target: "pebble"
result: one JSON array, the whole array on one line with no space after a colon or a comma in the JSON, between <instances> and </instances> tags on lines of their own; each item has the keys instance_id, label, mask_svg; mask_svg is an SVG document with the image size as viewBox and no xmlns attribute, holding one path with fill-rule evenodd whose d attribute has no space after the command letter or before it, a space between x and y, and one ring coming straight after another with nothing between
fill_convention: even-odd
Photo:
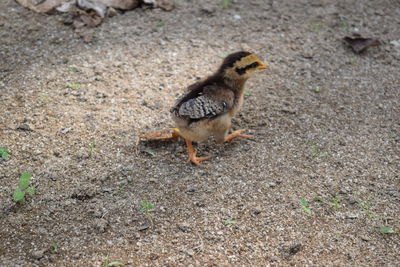
<instances>
[{"instance_id":1,"label":"pebble","mask_svg":"<svg viewBox=\"0 0 400 267\"><path fill-rule=\"evenodd\" d=\"M361 238L363 241L369 241L372 240L368 237L364 235L362 235Z\"/></svg>"},{"instance_id":2,"label":"pebble","mask_svg":"<svg viewBox=\"0 0 400 267\"><path fill-rule=\"evenodd\" d=\"M346 217L348 219L355 219L359 217L359 215L357 214L349 213L351 214L347 214Z\"/></svg>"},{"instance_id":3,"label":"pebble","mask_svg":"<svg viewBox=\"0 0 400 267\"><path fill-rule=\"evenodd\" d=\"M15 129L19 130L24 131L32 131L32 129L28 124L24 123L20 125Z\"/></svg>"},{"instance_id":4,"label":"pebble","mask_svg":"<svg viewBox=\"0 0 400 267\"><path fill-rule=\"evenodd\" d=\"M108 222L104 219L96 219L94 223L93 222L93 227L96 233L103 233L105 232L108 225Z\"/></svg>"},{"instance_id":5,"label":"pebble","mask_svg":"<svg viewBox=\"0 0 400 267\"><path fill-rule=\"evenodd\" d=\"M33 258L38 260L44 257L44 253L46 252L46 249L41 249L43 250L34 251L32 254L32 256Z\"/></svg>"},{"instance_id":6,"label":"pebble","mask_svg":"<svg viewBox=\"0 0 400 267\"><path fill-rule=\"evenodd\" d=\"M289 255L293 255L299 252L302 246L300 243L296 243L292 245L288 248L287 252Z\"/></svg>"},{"instance_id":7,"label":"pebble","mask_svg":"<svg viewBox=\"0 0 400 267\"><path fill-rule=\"evenodd\" d=\"M185 232L190 232L190 225L185 223L181 223L183 224L178 224L178 229L181 230L181 231L187 233Z\"/></svg>"},{"instance_id":8,"label":"pebble","mask_svg":"<svg viewBox=\"0 0 400 267\"><path fill-rule=\"evenodd\" d=\"M391 44L396 47L400 47L400 41L395 40L391 40L393 41L390 41L390 45Z\"/></svg>"},{"instance_id":9,"label":"pebble","mask_svg":"<svg viewBox=\"0 0 400 267\"><path fill-rule=\"evenodd\" d=\"M137 227L138 232L139 231L142 231L147 229L150 228L151 224L148 222L145 223Z\"/></svg>"},{"instance_id":10,"label":"pebble","mask_svg":"<svg viewBox=\"0 0 400 267\"><path fill-rule=\"evenodd\" d=\"M66 127L68 128L64 128L59 132L62 134L66 134L72 130L72 127Z\"/></svg>"}]
</instances>

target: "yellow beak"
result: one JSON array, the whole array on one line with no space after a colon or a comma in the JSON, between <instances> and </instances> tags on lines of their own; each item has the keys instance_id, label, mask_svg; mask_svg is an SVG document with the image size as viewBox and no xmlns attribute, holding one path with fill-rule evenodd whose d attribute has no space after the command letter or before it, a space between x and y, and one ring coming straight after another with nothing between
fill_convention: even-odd
<instances>
[{"instance_id":1,"label":"yellow beak","mask_svg":"<svg viewBox=\"0 0 400 267\"><path fill-rule=\"evenodd\" d=\"M258 67L258 69L267 69L267 67L264 63L260 61L260 63Z\"/></svg>"}]
</instances>

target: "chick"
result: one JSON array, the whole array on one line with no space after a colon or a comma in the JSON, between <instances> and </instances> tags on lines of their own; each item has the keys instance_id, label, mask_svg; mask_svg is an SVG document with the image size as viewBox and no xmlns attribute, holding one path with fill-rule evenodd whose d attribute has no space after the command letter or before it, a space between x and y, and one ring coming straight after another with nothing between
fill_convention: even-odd
<instances>
[{"instance_id":1,"label":"chick","mask_svg":"<svg viewBox=\"0 0 400 267\"><path fill-rule=\"evenodd\" d=\"M228 134L231 124L231 119L239 110L243 102L244 87L245 83L255 72L267 68L265 64L254 54L246 51L241 51L231 54L226 57L217 71L212 75L199 82L190 85L182 96L178 98L175 104L170 111L173 119L177 127L169 130L150 133L140 136L140 139L155 140L163 140L181 137L185 139L187 146L189 157L188 161L198 166L203 161L210 158L197 157L192 142L198 142L206 140L213 135L217 143L229 142L236 138L249 138L252 136L243 134L244 130L238 130Z\"/></svg>"},{"instance_id":2,"label":"chick","mask_svg":"<svg viewBox=\"0 0 400 267\"><path fill-rule=\"evenodd\" d=\"M189 86L186 91L176 102L170 111L173 119L177 127L171 135L172 137L178 135L184 138L186 142L189 156L189 161L198 166L203 161L210 158L197 157L192 144L193 141L197 142L206 140L213 135L217 143L229 142L236 138L248 138L252 136L243 134L244 130L238 130L228 135L231 124L231 119L239 110L242 105L245 82L257 71L268 68L255 54L245 51L241 51L231 54L226 57L216 73L201 81Z\"/></svg>"}]
</instances>

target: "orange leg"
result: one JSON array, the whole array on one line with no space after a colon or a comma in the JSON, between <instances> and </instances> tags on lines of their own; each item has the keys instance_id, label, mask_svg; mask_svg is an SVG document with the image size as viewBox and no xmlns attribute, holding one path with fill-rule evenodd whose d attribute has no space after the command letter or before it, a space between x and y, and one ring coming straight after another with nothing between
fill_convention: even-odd
<instances>
[{"instance_id":1,"label":"orange leg","mask_svg":"<svg viewBox=\"0 0 400 267\"><path fill-rule=\"evenodd\" d=\"M231 142L233 139L238 138L250 138L253 136L249 135L241 134L246 130L244 129L240 129L242 130L237 130L233 132L227 136L225 138L225 142Z\"/></svg>"},{"instance_id":2,"label":"orange leg","mask_svg":"<svg viewBox=\"0 0 400 267\"><path fill-rule=\"evenodd\" d=\"M142 140L170 140L178 138L180 136L179 133L179 129L177 128L172 128L172 129L155 132L151 132L143 135L139 137Z\"/></svg>"},{"instance_id":3,"label":"orange leg","mask_svg":"<svg viewBox=\"0 0 400 267\"><path fill-rule=\"evenodd\" d=\"M204 157L200 158L196 157L196 153L193 148L193 145L191 140L185 139L187 146L188 153L189 155L188 162L192 162L194 165L199 166L201 165L200 162L204 161L209 159L209 157Z\"/></svg>"}]
</instances>

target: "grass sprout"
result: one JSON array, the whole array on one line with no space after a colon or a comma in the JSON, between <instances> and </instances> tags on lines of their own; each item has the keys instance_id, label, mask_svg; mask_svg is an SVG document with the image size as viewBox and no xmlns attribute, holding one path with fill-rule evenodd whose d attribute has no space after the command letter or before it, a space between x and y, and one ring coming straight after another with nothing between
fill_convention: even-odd
<instances>
[{"instance_id":1,"label":"grass sprout","mask_svg":"<svg viewBox=\"0 0 400 267\"><path fill-rule=\"evenodd\" d=\"M0 147L0 157L4 160L8 160L9 158L9 150L6 148Z\"/></svg>"},{"instance_id":2,"label":"grass sprout","mask_svg":"<svg viewBox=\"0 0 400 267\"><path fill-rule=\"evenodd\" d=\"M309 205L307 201L308 200L306 200L303 198L301 198L299 202L301 207L302 207L303 211L308 215L311 215L312 213L311 208L310 210Z\"/></svg>"},{"instance_id":3,"label":"grass sprout","mask_svg":"<svg viewBox=\"0 0 400 267\"><path fill-rule=\"evenodd\" d=\"M13 195L13 200L16 202L22 202L25 200L26 194L33 195L34 195L36 191L35 187L30 187L30 181L31 177L32 177L30 173L25 172L20 176L18 186Z\"/></svg>"}]
</instances>

